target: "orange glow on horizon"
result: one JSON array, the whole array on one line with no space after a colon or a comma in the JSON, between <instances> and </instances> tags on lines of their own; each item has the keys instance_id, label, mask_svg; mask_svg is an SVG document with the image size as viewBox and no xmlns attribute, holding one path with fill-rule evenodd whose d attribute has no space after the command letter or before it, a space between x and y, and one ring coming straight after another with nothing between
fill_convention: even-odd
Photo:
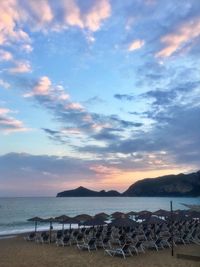
<instances>
[{"instance_id":1,"label":"orange glow on horizon","mask_svg":"<svg viewBox=\"0 0 200 267\"><path fill-rule=\"evenodd\" d=\"M137 181L147 178L155 178L157 177L166 175L183 173L188 171L187 169L183 170L184 169L176 169L155 170L141 171L123 172L119 170L119 172L109 173L108 175L98 174L97 173L93 180L85 179L84 179L80 181L63 183L61 186L62 190L69 190L82 186L92 190L100 191L101 190L116 190L120 192L123 192L128 189L131 185Z\"/></svg>"}]
</instances>

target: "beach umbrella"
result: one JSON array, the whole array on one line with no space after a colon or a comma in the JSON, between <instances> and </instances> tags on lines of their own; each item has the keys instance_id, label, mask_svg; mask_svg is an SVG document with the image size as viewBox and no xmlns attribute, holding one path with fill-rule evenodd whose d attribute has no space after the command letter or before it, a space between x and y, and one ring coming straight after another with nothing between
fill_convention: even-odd
<instances>
[{"instance_id":1,"label":"beach umbrella","mask_svg":"<svg viewBox=\"0 0 200 267\"><path fill-rule=\"evenodd\" d=\"M69 218L71 218L69 216L65 215L60 215L62 216L55 217L55 221L60 222L62 222L68 219Z\"/></svg>"},{"instance_id":2,"label":"beach umbrella","mask_svg":"<svg viewBox=\"0 0 200 267\"><path fill-rule=\"evenodd\" d=\"M81 214L74 217L74 219L76 219L81 222L87 221L88 220L92 218L93 217L87 214Z\"/></svg>"},{"instance_id":3,"label":"beach umbrella","mask_svg":"<svg viewBox=\"0 0 200 267\"><path fill-rule=\"evenodd\" d=\"M107 214L103 212L101 213L99 213L94 216L94 218L100 218L104 220L107 220L109 218L109 214Z\"/></svg>"},{"instance_id":4,"label":"beach umbrella","mask_svg":"<svg viewBox=\"0 0 200 267\"><path fill-rule=\"evenodd\" d=\"M38 222L44 221L43 220L43 219L39 217L34 217L27 220L28 221L36 223L35 224L35 234L37 231L37 226Z\"/></svg>"},{"instance_id":5,"label":"beach umbrella","mask_svg":"<svg viewBox=\"0 0 200 267\"><path fill-rule=\"evenodd\" d=\"M95 218L95 217L91 219L84 222L83 223L82 225L87 226L101 226L106 224L106 222L101 218Z\"/></svg>"},{"instance_id":6,"label":"beach umbrella","mask_svg":"<svg viewBox=\"0 0 200 267\"><path fill-rule=\"evenodd\" d=\"M143 211L139 211L138 214L139 215L151 215L152 213L152 212L145 210L141 210Z\"/></svg>"},{"instance_id":7,"label":"beach umbrella","mask_svg":"<svg viewBox=\"0 0 200 267\"><path fill-rule=\"evenodd\" d=\"M50 223L49 232L49 238L51 244L51 238L52 240L51 236L52 238L52 233L53 225L52 227L53 222L58 222L52 217L49 218L41 220L44 222L49 222Z\"/></svg>"},{"instance_id":8,"label":"beach umbrella","mask_svg":"<svg viewBox=\"0 0 200 267\"><path fill-rule=\"evenodd\" d=\"M117 218L123 218L121 217L125 216L125 214L121 212L117 212L119 211L112 213L111 216L116 219Z\"/></svg>"},{"instance_id":9,"label":"beach umbrella","mask_svg":"<svg viewBox=\"0 0 200 267\"><path fill-rule=\"evenodd\" d=\"M64 224L69 224L70 225L70 229L71 229L71 225L74 224L79 224L80 223L80 219L79 221L76 217L72 218L74 217L68 217L64 222Z\"/></svg>"},{"instance_id":10,"label":"beach umbrella","mask_svg":"<svg viewBox=\"0 0 200 267\"><path fill-rule=\"evenodd\" d=\"M64 232L64 222L71 217L67 216L68 215L60 215L62 216L55 217L55 221L62 224L62 229Z\"/></svg>"},{"instance_id":11,"label":"beach umbrella","mask_svg":"<svg viewBox=\"0 0 200 267\"><path fill-rule=\"evenodd\" d=\"M136 222L128 218L117 218L113 220L109 225L119 227L131 227L131 228L136 226L137 224Z\"/></svg>"}]
</instances>

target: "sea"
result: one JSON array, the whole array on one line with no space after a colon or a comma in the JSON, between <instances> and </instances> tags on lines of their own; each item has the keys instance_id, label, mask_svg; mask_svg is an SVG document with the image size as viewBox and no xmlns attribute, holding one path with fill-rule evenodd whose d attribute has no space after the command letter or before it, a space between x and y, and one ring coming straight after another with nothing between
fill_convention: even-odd
<instances>
[{"instance_id":1,"label":"sea","mask_svg":"<svg viewBox=\"0 0 200 267\"><path fill-rule=\"evenodd\" d=\"M52 197L20 197L16 198L0 198L0 237L4 236L13 235L21 233L29 232L34 230L34 222L28 222L27 219L37 216L44 218L54 217L62 215L74 216L80 214L85 214L94 215L98 213L103 212L110 214L117 211L123 212L138 211L144 210L153 211L160 209L170 210L170 201L172 201L174 210L179 209L188 209L182 204L200 204L200 197L196 198L188 198L146 197L81 197L83 198L75 197L60 198ZM39 223L38 230L47 230L49 227L49 223ZM53 224L54 229L61 229L63 225Z\"/></svg>"}]
</instances>

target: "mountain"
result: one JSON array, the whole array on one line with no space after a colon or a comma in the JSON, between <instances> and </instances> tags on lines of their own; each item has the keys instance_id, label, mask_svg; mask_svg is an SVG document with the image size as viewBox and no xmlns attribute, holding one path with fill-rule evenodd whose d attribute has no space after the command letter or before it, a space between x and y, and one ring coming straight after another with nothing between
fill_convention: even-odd
<instances>
[{"instance_id":1,"label":"mountain","mask_svg":"<svg viewBox=\"0 0 200 267\"><path fill-rule=\"evenodd\" d=\"M155 196L164 197L195 197L200 196L200 171L188 174L168 175L160 177L154 178L149 178L138 181L130 186L125 192L121 194L118 192L113 190L109 191L101 190L103 191L95 191L82 187L81 186L75 189L71 190L64 191L57 194L57 197L112 197L125 196L132 197L137 196L146 197L144 196L151 197Z\"/></svg>"},{"instance_id":2,"label":"mountain","mask_svg":"<svg viewBox=\"0 0 200 267\"><path fill-rule=\"evenodd\" d=\"M164 176L155 178L149 178L138 181L129 187L123 194L123 196L146 196L150 197L157 196L168 197L166 196L185 197L189 197L189 196L193 197L200 196L200 171L197 171L199 172L187 174L169 175Z\"/></svg>"},{"instance_id":3,"label":"mountain","mask_svg":"<svg viewBox=\"0 0 200 267\"><path fill-rule=\"evenodd\" d=\"M99 191L95 191L85 188L81 186L77 188L76 189L64 191L57 194L57 197L112 197L119 196L122 195L118 192L113 190L109 191L106 192L105 190Z\"/></svg>"}]
</instances>

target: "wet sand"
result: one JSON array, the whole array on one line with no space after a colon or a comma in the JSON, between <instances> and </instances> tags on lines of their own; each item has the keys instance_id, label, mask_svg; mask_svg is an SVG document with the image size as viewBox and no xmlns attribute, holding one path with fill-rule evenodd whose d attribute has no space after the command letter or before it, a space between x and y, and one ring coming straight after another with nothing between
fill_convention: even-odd
<instances>
[{"instance_id":1,"label":"wet sand","mask_svg":"<svg viewBox=\"0 0 200 267\"><path fill-rule=\"evenodd\" d=\"M87 251L79 251L76 246L62 247L58 247L54 244L40 244L25 241L21 235L13 238L5 239L0 239L0 267L86 267L90 266L93 267L116 267L120 266L135 267L200 267L200 262L189 260L177 259L176 256L177 253L200 255L200 246L195 245L179 246L175 248L175 256L172 258L170 249L161 250L157 252L147 250L145 254L139 254L138 256L128 257L125 259L118 257L111 257L106 254L105 256L103 249L96 250L90 253Z\"/></svg>"}]
</instances>

